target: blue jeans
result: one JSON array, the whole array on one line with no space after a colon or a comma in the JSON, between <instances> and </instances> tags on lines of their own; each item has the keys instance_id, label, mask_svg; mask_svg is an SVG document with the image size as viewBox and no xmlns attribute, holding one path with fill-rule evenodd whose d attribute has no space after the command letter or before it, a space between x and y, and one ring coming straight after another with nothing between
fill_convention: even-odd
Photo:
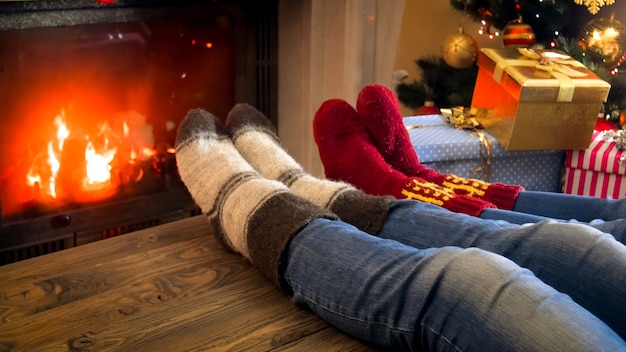
<instances>
[{"instance_id":1,"label":"blue jeans","mask_svg":"<svg viewBox=\"0 0 626 352\"><path fill-rule=\"evenodd\" d=\"M626 247L611 236L582 225L547 222L521 226L499 221L490 221L451 212L425 203L410 201L395 201L390 209L388 219L379 237L370 236L343 222L323 219L316 219L294 237L286 252L282 274L291 300L305 306L333 325L354 337L375 345L398 350L509 351L626 351L626 324L622 316L626 309Z\"/></svg>"},{"instance_id":2,"label":"blue jeans","mask_svg":"<svg viewBox=\"0 0 626 352\"><path fill-rule=\"evenodd\" d=\"M575 219L581 222L590 222L597 219L606 220L626 219L626 198L617 200L565 194L559 193L532 191L521 191L518 196L513 211L532 214L550 218L568 220Z\"/></svg>"},{"instance_id":3,"label":"blue jeans","mask_svg":"<svg viewBox=\"0 0 626 352\"><path fill-rule=\"evenodd\" d=\"M605 221L598 219L592 220L589 222L583 222L573 219L568 220L558 219L518 212L491 208L487 208L477 217L488 220L498 220L508 222L512 224L520 224L537 223L542 221L551 220L562 222L585 224L606 233L612 234L619 242L626 243L626 219L621 219Z\"/></svg>"},{"instance_id":4,"label":"blue jeans","mask_svg":"<svg viewBox=\"0 0 626 352\"><path fill-rule=\"evenodd\" d=\"M626 198L618 200L555 193L532 191L522 191L518 196L514 209L510 211L490 208L486 209L478 216L483 219L502 220L515 224L534 223L551 219L562 222L583 223L602 231L613 235L624 244L626 236Z\"/></svg>"}]
</instances>

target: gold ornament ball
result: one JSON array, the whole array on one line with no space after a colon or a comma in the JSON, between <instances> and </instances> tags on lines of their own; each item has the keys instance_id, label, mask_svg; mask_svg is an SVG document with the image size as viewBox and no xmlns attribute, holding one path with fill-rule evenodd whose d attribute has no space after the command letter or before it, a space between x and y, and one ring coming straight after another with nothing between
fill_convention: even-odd
<instances>
[{"instance_id":1,"label":"gold ornament ball","mask_svg":"<svg viewBox=\"0 0 626 352\"><path fill-rule=\"evenodd\" d=\"M443 58L446 63L453 68L462 69L470 67L476 60L478 50L478 46L475 39L461 30L458 33L450 35L444 40L443 47Z\"/></svg>"},{"instance_id":2,"label":"gold ornament ball","mask_svg":"<svg viewBox=\"0 0 626 352\"><path fill-rule=\"evenodd\" d=\"M612 16L609 18L602 18L594 19L584 25L581 30L578 37L581 48L586 51L594 62L610 66L617 62L622 56L624 52L623 39L625 32L625 27Z\"/></svg>"}]
</instances>

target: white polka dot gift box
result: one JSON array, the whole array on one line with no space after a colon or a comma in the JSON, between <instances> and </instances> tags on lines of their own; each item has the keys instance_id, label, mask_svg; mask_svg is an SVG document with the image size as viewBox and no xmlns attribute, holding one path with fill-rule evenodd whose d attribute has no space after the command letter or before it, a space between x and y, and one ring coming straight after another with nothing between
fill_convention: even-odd
<instances>
[{"instance_id":1,"label":"white polka dot gift box","mask_svg":"<svg viewBox=\"0 0 626 352\"><path fill-rule=\"evenodd\" d=\"M561 192L562 171L565 157L565 151L555 150L506 151L491 135L485 132L484 137L489 139L491 146L489 151L485 144L475 132L457 129L445 121L441 115L424 115L404 117L404 123L408 130L412 144L419 157L420 162L441 173L454 174L463 177L481 179L486 181L520 185L529 190L556 192Z\"/></svg>"},{"instance_id":2,"label":"white polka dot gift box","mask_svg":"<svg viewBox=\"0 0 626 352\"><path fill-rule=\"evenodd\" d=\"M623 160L626 153L623 149L618 149L616 145L616 141L610 138L605 141L604 131L594 131L591 144L586 150L575 150L567 151L565 163L566 168L565 181L562 193L592 196L602 198L610 198L617 199L626 197L626 160Z\"/></svg>"}]
</instances>

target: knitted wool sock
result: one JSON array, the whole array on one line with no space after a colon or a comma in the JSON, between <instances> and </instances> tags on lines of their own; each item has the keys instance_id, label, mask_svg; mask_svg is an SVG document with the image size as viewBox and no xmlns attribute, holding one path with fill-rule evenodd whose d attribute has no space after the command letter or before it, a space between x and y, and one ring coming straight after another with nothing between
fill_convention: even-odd
<instances>
[{"instance_id":1,"label":"knitted wool sock","mask_svg":"<svg viewBox=\"0 0 626 352\"><path fill-rule=\"evenodd\" d=\"M335 180L340 180L351 184L367 193L375 195L391 195L399 199L414 199L429 203L435 204L450 210L476 216L486 208L495 206L487 201L462 195L458 195L447 189L418 177L408 176L396 170L386 163L382 156L373 143L370 136L355 110L345 100L333 99L323 103L314 117L314 135L327 178Z\"/></svg>"},{"instance_id":2,"label":"knitted wool sock","mask_svg":"<svg viewBox=\"0 0 626 352\"><path fill-rule=\"evenodd\" d=\"M291 238L295 235L313 219L319 217L336 218L333 214L294 195L286 186L279 182L262 178L240 155L218 120L206 111L196 109L190 111L179 127L176 144L176 156L179 172L182 179L195 201L214 226L215 234L220 242L235 252L241 254L253 263L272 281L280 287L279 270L282 254Z\"/></svg>"},{"instance_id":3,"label":"knitted wool sock","mask_svg":"<svg viewBox=\"0 0 626 352\"><path fill-rule=\"evenodd\" d=\"M485 199L500 208L510 210L514 207L517 196L524 187L499 183L490 183L473 179L468 179L452 175L441 174L421 164L410 140L409 134L405 127L397 98L394 92L385 86L373 84L363 88L357 99L357 110L376 147L380 152L384 160L397 170L407 175L419 177L449 189L457 193Z\"/></svg>"},{"instance_id":4,"label":"knitted wool sock","mask_svg":"<svg viewBox=\"0 0 626 352\"><path fill-rule=\"evenodd\" d=\"M246 104L237 104L230 112L227 118L226 126L236 147L241 155L263 176L270 179L277 180L287 185L297 195L333 212L343 221L352 224L363 231L372 234L378 233L385 221L392 197L383 197L369 195L345 183L319 179L307 174L299 164L282 148L274 126L262 113L250 105Z\"/></svg>"}]
</instances>

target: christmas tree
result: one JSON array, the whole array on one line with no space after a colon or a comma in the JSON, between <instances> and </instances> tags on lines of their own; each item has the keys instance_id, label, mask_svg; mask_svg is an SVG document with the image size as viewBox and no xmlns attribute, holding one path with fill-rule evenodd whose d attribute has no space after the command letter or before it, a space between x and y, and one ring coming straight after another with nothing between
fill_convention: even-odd
<instances>
[{"instance_id":1,"label":"christmas tree","mask_svg":"<svg viewBox=\"0 0 626 352\"><path fill-rule=\"evenodd\" d=\"M626 73L620 71L626 52L626 31L621 23L614 17L615 11L621 15L626 14L626 7L623 0L618 5L612 0L450 0L451 6L473 20L481 23L480 34L494 39L494 47L503 47L503 34L515 25L528 27L534 38L527 45L542 49L556 49L564 52L582 63L604 80L611 84L611 89L604 107L607 119L618 125L626 124ZM411 83L400 83L396 88L399 99L404 105L413 108L418 108L428 101L434 102L437 107L470 106L478 67L473 62L465 68L452 64L444 56L429 56L415 61L422 74L422 78ZM613 29L611 40L600 40L594 37L594 33L608 33Z\"/></svg>"}]
</instances>

